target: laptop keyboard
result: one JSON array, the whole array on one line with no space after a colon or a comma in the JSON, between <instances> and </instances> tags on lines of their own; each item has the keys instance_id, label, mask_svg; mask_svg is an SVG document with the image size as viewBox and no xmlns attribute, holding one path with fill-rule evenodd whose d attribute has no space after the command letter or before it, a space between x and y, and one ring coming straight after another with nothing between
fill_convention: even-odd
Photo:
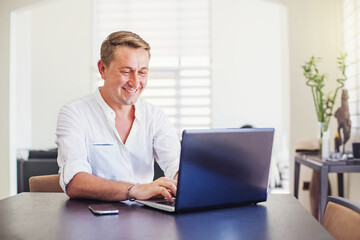
<instances>
[{"instance_id":1,"label":"laptop keyboard","mask_svg":"<svg viewBox=\"0 0 360 240\"><path fill-rule=\"evenodd\" d=\"M163 205L165 205L175 207L175 202L170 202L166 200L162 200L162 201L155 202Z\"/></svg>"}]
</instances>

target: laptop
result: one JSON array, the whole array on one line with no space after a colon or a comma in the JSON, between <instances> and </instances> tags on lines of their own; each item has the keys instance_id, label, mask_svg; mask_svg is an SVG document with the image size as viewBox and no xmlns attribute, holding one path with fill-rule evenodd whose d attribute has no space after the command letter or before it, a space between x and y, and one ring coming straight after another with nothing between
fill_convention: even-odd
<instances>
[{"instance_id":1,"label":"laptop","mask_svg":"<svg viewBox=\"0 0 360 240\"><path fill-rule=\"evenodd\" d=\"M136 200L137 202L147 206L170 212L181 212L255 204L259 202L266 201L267 197L268 182L271 158L274 133L274 129L270 128L263 129L248 128L238 129L219 129L197 130L184 130L182 137L180 161L177 190L176 199L173 204L164 199Z\"/></svg>"}]
</instances>

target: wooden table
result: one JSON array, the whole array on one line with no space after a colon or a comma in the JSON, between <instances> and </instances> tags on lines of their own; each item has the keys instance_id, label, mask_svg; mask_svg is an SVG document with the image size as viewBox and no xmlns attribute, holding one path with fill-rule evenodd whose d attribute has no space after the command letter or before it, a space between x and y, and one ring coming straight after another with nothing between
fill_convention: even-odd
<instances>
[{"instance_id":1,"label":"wooden table","mask_svg":"<svg viewBox=\"0 0 360 240\"><path fill-rule=\"evenodd\" d=\"M327 202L328 190L328 173L337 173L338 177L338 182L339 196L344 196L343 191L343 173L360 172L360 162L358 159L354 160L338 161L326 161L321 158L317 155L306 155L298 154L295 156L294 179L294 197L298 198L299 181L300 171L300 164L304 165L314 170L319 172L320 179L319 180L319 220L321 223Z\"/></svg>"},{"instance_id":2,"label":"wooden table","mask_svg":"<svg viewBox=\"0 0 360 240\"><path fill-rule=\"evenodd\" d=\"M71 200L63 193L23 193L7 198L0 201L0 239L4 240L9 239L102 239L216 239L296 239L333 239L329 234L306 210L292 195L269 195L267 202L256 205L178 214L171 214L147 208L137 203L123 202L112 203L121 211L118 215L95 216L88 210L88 205L97 202L89 200Z\"/></svg>"}]
</instances>

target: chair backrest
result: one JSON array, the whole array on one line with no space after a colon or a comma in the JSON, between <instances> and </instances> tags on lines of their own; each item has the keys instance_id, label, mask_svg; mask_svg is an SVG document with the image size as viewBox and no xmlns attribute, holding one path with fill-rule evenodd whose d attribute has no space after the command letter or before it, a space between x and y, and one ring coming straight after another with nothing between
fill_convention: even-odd
<instances>
[{"instance_id":1,"label":"chair backrest","mask_svg":"<svg viewBox=\"0 0 360 240\"><path fill-rule=\"evenodd\" d=\"M335 239L339 240L343 239L350 240L360 240L360 204L347 199L341 197L329 196L327 205L323 219L322 223L325 228Z\"/></svg>"},{"instance_id":2,"label":"chair backrest","mask_svg":"<svg viewBox=\"0 0 360 240\"><path fill-rule=\"evenodd\" d=\"M48 175L36 176L30 177L29 182L30 193L31 192L63 192L62 188L60 186L59 181L60 175L58 174L54 174L52 175Z\"/></svg>"}]
</instances>

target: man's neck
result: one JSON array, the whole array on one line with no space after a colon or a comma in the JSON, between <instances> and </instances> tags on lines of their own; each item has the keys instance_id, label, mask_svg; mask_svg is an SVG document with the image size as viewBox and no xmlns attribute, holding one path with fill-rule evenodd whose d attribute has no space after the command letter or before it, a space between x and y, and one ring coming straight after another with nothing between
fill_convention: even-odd
<instances>
[{"instance_id":1,"label":"man's neck","mask_svg":"<svg viewBox=\"0 0 360 240\"><path fill-rule=\"evenodd\" d=\"M103 89L100 89L100 94L104 100L114 111L116 115L115 120L115 126L120 138L121 138L122 142L125 144L128 137L130 133L131 128L135 118L135 109L133 105L127 105L121 104L111 100L111 97L107 95L106 91L101 91Z\"/></svg>"},{"instance_id":2,"label":"man's neck","mask_svg":"<svg viewBox=\"0 0 360 240\"><path fill-rule=\"evenodd\" d=\"M108 93L101 88L99 90L101 95L104 100L108 105L116 114L116 116L120 117L126 117L133 113L134 106L132 105L127 105L118 103L112 100L110 96L108 96Z\"/></svg>"}]
</instances>

